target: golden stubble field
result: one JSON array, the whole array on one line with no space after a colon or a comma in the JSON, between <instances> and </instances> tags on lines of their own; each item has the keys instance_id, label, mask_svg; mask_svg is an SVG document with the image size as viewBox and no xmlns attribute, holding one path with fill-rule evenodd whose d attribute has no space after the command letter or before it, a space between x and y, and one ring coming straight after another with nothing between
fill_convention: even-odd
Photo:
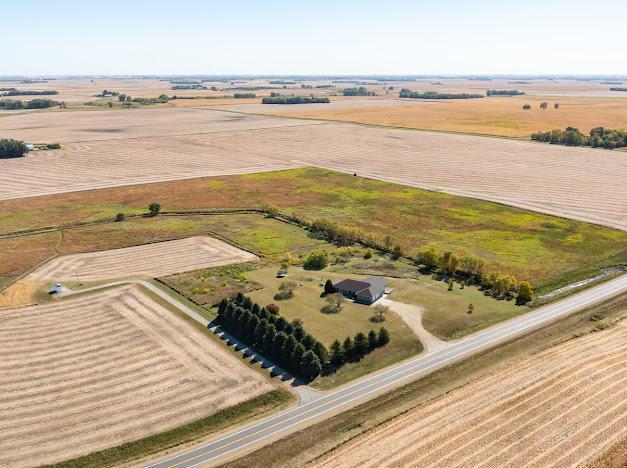
<instances>
[{"instance_id":1,"label":"golden stubble field","mask_svg":"<svg viewBox=\"0 0 627 468\"><path fill-rule=\"evenodd\" d=\"M627 378L627 325L624 321L611 329L575 339L530 357L519 363L477 380L393 419L348 442L310 465L317 467L371 467L406 466L488 467L511 466L579 466L598 457L627 434L627 393L625 385Z\"/></svg>"},{"instance_id":2,"label":"golden stubble field","mask_svg":"<svg viewBox=\"0 0 627 468\"><path fill-rule=\"evenodd\" d=\"M58 151L36 152L24 158L2 161L3 170L0 174L0 199L6 199L208 176L258 172L312 165L406 185L502 203L545 213L627 229L627 159L624 152L550 145L507 139L384 128L375 128L349 124L248 115L209 109L170 109L64 113L61 120L58 113L36 113L0 118L0 134L32 141L60 141L64 148Z\"/></svg>"},{"instance_id":3,"label":"golden stubble field","mask_svg":"<svg viewBox=\"0 0 627 468\"><path fill-rule=\"evenodd\" d=\"M272 389L261 375L248 368L221 346L135 288L127 286L73 299L63 300L45 305L2 311L0 315L0 339L2 346L0 367L0 466L33 466L65 460L167 430L207 416Z\"/></svg>"},{"instance_id":4,"label":"golden stubble field","mask_svg":"<svg viewBox=\"0 0 627 468\"><path fill-rule=\"evenodd\" d=\"M156 277L169 275L180 272L257 260L256 256L216 239L205 237L191 237L183 239L110 250L69 255L58 257L43 265L25 278L24 282L43 283L50 281L71 281L77 278L81 281L94 281L134 276Z\"/></svg>"},{"instance_id":5,"label":"golden stubble field","mask_svg":"<svg viewBox=\"0 0 627 468\"><path fill-rule=\"evenodd\" d=\"M338 101L325 105L273 106L251 104L242 106L242 111L282 116L352 122L375 125L515 137L528 137L531 133L559 128L575 127L586 133L594 127L627 128L627 98L593 98L519 96L515 97L494 97L479 99L455 100L408 100L393 99ZM549 108L543 111L539 106L544 101L549 102ZM524 104L532 105L530 110L522 110ZM553 107L554 103L560 104L558 110Z\"/></svg>"}]
</instances>

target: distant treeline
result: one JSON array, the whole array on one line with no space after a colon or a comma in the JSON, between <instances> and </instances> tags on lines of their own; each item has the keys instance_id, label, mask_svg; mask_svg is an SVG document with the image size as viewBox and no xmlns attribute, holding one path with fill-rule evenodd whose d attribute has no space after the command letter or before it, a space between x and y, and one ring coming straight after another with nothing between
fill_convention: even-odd
<instances>
[{"instance_id":1,"label":"distant treeline","mask_svg":"<svg viewBox=\"0 0 627 468\"><path fill-rule=\"evenodd\" d=\"M519 80L515 80L513 81L508 81L509 84L531 84L531 82L527 81Z\"/></svg>"},{"instance_id":2,"label":"distant treeline","mask_svg":"<svg viewBox=\"0 0 627 468\"><path fill-rule=\"evenodd\" d=\"M172 90L202 90L207 89L207 88L200 84L179 84L171 87Z\"/></svg>"},{"instance_id":3,"label":"distant treeline","mask_svg":"<svg viewBox=\"0 0 627 468\"><path fill-rule=\"evenodd\" d=\"M609 89L611 90L609 91L616 91L623 92L627 92L627 87L613 87Z\"/></svg>"},{"instance_id":4,"label":"distant treeline","mask_svg":"<svg viewBox=\"0 0 627 468\"><path fill-rule=\"evenodd\" d=\"M627 131L623 130L606 129L603 127L597 127L590 130L589 135L582 134L577 128L567 127L564 131L557 129L547 132L538 132L531 135L532 140L556 144L560 144L570 146L582 146L601 147L607 149L621 148L627 146Z\"/></svg>"},{"instance_id":5,"label":"distant treeline","mask_svg":"<svg viewBox=\"0 0 627 468\"><path fill-rule=\"evenodd\" d=\"M195 80L178 80L169 82L173 85L199 85L203 84L199 81Z\"/></svg>"},{"instance_id":6,"label":"distant treeline","mask_svg":"<svg viewBox=\"0 0 627 468\"><path fill-rule=\"evenodd\" d=\"M232 91L253 91L268 90L272 90L281 89L281 88L274 86L275 87L265 86L249 86L247 87L235 87L225 88L225 90Z\"/></svg>"},{"instance_id":7,"label":"distant treeline","mask_svg":"<svg viewBox=\"0 0 627 468\"><path fill-rule=\"evenodd\" d=\"M362 86L363 87L347 88L346 88L342 90L342 94L345 96L372 96L376 95L374 91L370 91L366 88Z\"/></svg>"},{"instance_id":8,"label":"distant treeline","mask_svg":"<svg viewBox=\"0 0 627 468\"><path fill-rule=\"evenodd\" d=\"M272 80L267 82L270 84L279 85L293 85L297 83L294 81L273 80Z\"/></svg>"},{"instance_id":9,"label":"distant treeline","mask_svg":"<svg viewBox=\"0 0 627 468\"><path fill-rule=\"evenodd\" d=\"M142 97L132 98L131 101L135 103L138 103L142 105L149 105L167 103L170 99L167 95L163 94L156 98L148 98ZM126 102L126 96L122 95L120 97L124 96Z\"/></svg>"},{"instance_id":10,"label":"distant treeline","mask_svg":"<svg viewBox=\"0 0 627 468\"><path fill-rule=\"evenodd\" d=\"M54 107L61 105L56 101L48 99L34 99L30 101L12 100L8 100L0 100L0 109L10 110L29 109L38 109Z\"/></svg>"},{"instance_id":11,"label":"distant treeline","mask_svg":"<svg viewBox=\"0 0 627 468\"><path fill-rule=\"evenodd\" d=\"M621 81L601 81L601 84L618 85L623 84L623 82Z\"/></svg>"},{"instance_id":12,"label":"distant treeline","mask_svg":"<svg viewBox=\"0 0 627 468\"><path fill-rule=\"evenodd\" d=\"M411 91L410 89L402 88L399 94L400 98L427 99L461 99L482 98L485 96L481 94L457 93L441 93L433 91L427 91L422 93Z\"/></svg>"},{"instance_id":13,"label":"distant treeline","mask_svg":"<svg viewBox=\"0 0 627 468\"><path fill-rule=\"evenodd\" d=\"M49 90L38 91L30 90L18 90L15 88L0 88L0 96L15 96L38 95L57 95L59 91Z\"/></svg>"},{"instance_id":14,"label":"distant treeline","mask_svg":"<svg viewBox=\"0 0 627 468\"><path fill-rule=\"evenodd\" d=\"M233 98L237 99L241 99L256 98L256 94L254 93L234 93L233 96Z\"/></svg>"},{"instance_id":15,"label":"distant treeline","mask_svg":"<svg viewBox=\"0 0 627 468\"><path fill-rule=\"evenodd\" d=\"M264 97L262 100L262 104L301 104L324 103L331 103L328 97L301 96L273 96L271 97Z\"/></svg>"},{"instance_id":16,"label":"distant treeline","mask_svg":"<svg viewBox=\"0 0 627 468\"><path fill-rule=\"evenodd\" d=\"M523 95L526 93L518 90L502 90L488 89L486 92L487 96L510 96Z\"/></svg>"}]
</instances>

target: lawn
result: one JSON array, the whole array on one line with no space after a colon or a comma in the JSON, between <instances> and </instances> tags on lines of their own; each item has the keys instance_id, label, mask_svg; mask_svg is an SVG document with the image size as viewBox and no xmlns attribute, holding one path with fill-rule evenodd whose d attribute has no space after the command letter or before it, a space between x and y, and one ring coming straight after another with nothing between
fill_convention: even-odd
<instances>
[{"instance_id":1,"label":"lawn","mask_svg":"<svg viewBox=\"0 0 627 468\"><path fill-rule=\"evenodd\" d=\"M249 272L249 278L265 287L249 294L252 299L262 305L274 303L280 307L280 314L288 320L301 319L306 330L327 347L336 339L341 341L348 336L352 337L359 332L367 334L370 329L378 330L383 325L390 331L391 341L385 348L379 349L368 355L359 362L345 365L332 375L320 377L312 384L318 388L329 388L346 382L387 366L421 352L423 347L414 334L396 314L389 313L385 322L380 324L369 321L375 310L371 307L346 301L340 312L331 314L320 312L327 303L321 295L323 288L319 285L330 278L334 282L347 277L358 278L354 275L344 275L322 271L316 272L306 271L299 267L290 267L288 278L282 279L275 278L276 268L264 268ZM281 283L288 280L299 283L292 299L277 301L273 297Z\"/></svg>"},{"instance_id":2,"label":"lawn","mask_svg":"<svg viewBox=\"0 0 627 468\"><path fill-rule=\"evenodd\" d=\"M360 229L380 241L388 234L411 256L424 246L434 246L438 251L450 250L459 254L471 254L481 257L490 269L498 269L517 278L530 280L540 293L592 275L605 266L627 262L627 233L599 226L518 209L503 205L382 182L315 168L303 168L276 172L177 181L0 202L0 224L2 232L112 217L115 212L134 213L145 210L150 202L157 201L167 210L192 210L218 208L260 208L267 203L277 205L283 213L293 213L307 220L323 217ZM281 230L286 229L292 232L289 226L267 228L259 224L236 223L215 217L213 229L217 232L238 242L272 254L292 250L308 249L316 241L299 235L297 243Z\"/></svg>"},{"instance_id":3,"label":"lawn","mask_svg":"<svg viewBox=\"0 0 627 468\"><path fill-rule=\"evenodd\" d=\"M424 307L423 326L431 333L443 339L455 339L528 311L528 307L515 305L515 301L498 300L486 295L475 286L467 286L463 289L455 282L453 290L449 291L447 283L442 281L436 281L427 276L423 276L420 280L402 280L392 279L389 286L394 289L389 299L396 301ZM469 304L473 304L474 309L471 315L467 313Z\"/></svg>"}]
</instances>

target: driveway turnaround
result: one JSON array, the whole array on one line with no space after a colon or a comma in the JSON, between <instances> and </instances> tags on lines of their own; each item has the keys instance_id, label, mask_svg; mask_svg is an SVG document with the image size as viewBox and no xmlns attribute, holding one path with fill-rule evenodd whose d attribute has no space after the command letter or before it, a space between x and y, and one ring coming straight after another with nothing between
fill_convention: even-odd
<instances>
[{"instance_id":1,"label":"driveway turnaround","mask_svg":"<svg viewBox=\"0 0 627 468\"><path fill-rule=\"evenodd\" d=\"M311 420L339 412L395 386L408 382L454 362L512 339L568 315L627 291L627 274L617 278L488 329L457 341L448 347L437 350L432 353L413 359L362 379L312 401L269 418L180 454L169 457L150 465L151 468L180 467L193 467L204 464L215 464L240 451L242 455L247 447L262 445L264 441L275 438L289 431L302 428Z\"/></svg>"}]
</instances>

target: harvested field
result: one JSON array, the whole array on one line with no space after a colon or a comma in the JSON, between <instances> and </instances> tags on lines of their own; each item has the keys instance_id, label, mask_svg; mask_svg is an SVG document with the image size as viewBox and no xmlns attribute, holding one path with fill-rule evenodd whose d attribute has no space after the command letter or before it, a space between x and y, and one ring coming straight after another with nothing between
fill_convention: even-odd
<instances>
[{"instance_id":1,"label":"harvested field","mask_svg":"<svg viewBox=\"0 0 627 468\"><path fill-rule=\"evenodd\" d=\"M10 310L0 313L0 340L3 344L0 373L0 466L31 466L57 462L157 433L209 415L265 392L272 387L261 376L248 369L225 349L133 287L125 287L44 305Z\"/></svg>"},{"instance_id":2,"label":"harvested field","mask_svg":"<svg viewBox=\"0 0 627 468\"><path fill-rule=\"evenodd\" d=\"M518 96L514 97L493 97L482 99L454 100L381 99L337 101L325 105L275 106L252 104L238 107L241 111L281 116L353 122L375 125L493 135L525 138L538 131L548 131L556 128L563 129L569 126L575 127L586 133L593 128L601 126L608 128L627 128L627 98L583 98L561 97ZM549 108L543 111L539 106L542 101L549 101ZM532 105L530 110L522 110L524 104ZM554 103L559 103L559 109L552 108Z\"/></svg>"},{"instance_id":3,"label":"harvested field","mask_svg":"<svg viewBox=\"0 0 627 468\"><path fill-rule=\"evenodd\" d=\"M258 258L252 254L215 239L207 237L191 237L191 238L162 242L118 249L68 255L55 258L30 274L24 280L29 282L66 281L74 280L78 277L82 281L94 281L133 276L158 277L186 271L244 262L254 261Z\"/></svg>"},{"instance_id":4,"label":"harvested field","mask_svg":"<svg viewBox=\"0 0 627 468\"><path fill-rule=\"evenodd\" d=\"M393 419L352 440L313 463L317 467L346 466L574 466L595 459L627 434L627 409L625 383L627 379L627 323L623 321L611 329L572 340L527 358L518 365L505 368L484 378L479 379Z\"/></svg>"},{"instance_id":5,"label":"harvested field","mask_svg":"<svg viewBox=\"0 0 627 468\"><path fill-rule=\"evenodd\" d=\"M122 139L118 134L112 140L93 135L90 140L66 142L59 138L65 149L2 162L4 171L0 175L0 199L6 199L196 177L264 171L308 165L320 166L402 184L492 201L627 230L627 182L627 160L622 152L546 145L528 142L472 136L371 128L347 124L268 118L272 128L256 128L235 122L231 132L224 122L215 124L221 130L214 132L207 130L194 134L176 135L159 125L148 133L143 129L130 139ZM0 119L0 134L34 140L46 140L38 135L50 135L48 127L52 113L27 114L32 129L12 123L18 116ZM167 122L169 109L131 111L94 112L89 115L110 115L120 119L115 128L141 125L141 116L149 112L163 112L162 125ZM244 119L265 119L211 110L175 109L179 112L201 113L208 121L237 116Z\"/></svg>"}]
</instances>

